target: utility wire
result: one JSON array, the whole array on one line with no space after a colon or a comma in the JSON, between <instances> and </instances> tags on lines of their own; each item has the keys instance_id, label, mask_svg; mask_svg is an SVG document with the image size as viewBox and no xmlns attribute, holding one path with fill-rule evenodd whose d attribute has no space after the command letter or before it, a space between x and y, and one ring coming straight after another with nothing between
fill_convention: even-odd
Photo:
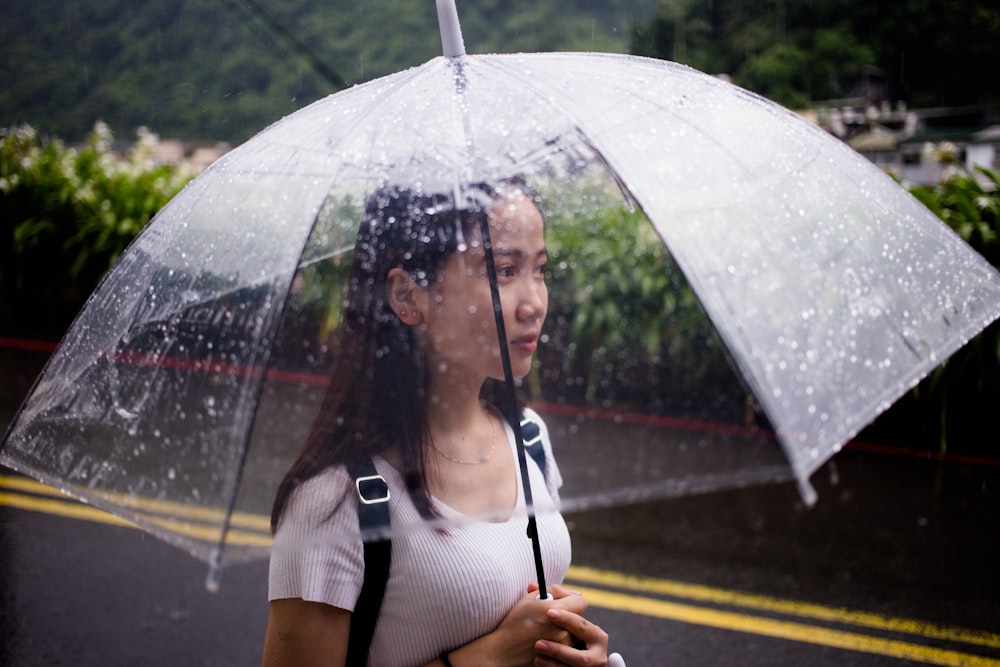
<instances>
[{"instance_id":1,"label":"utility wire","mask_svg":"<svg viewBox=\"0 0 1000 667\"><path fill-rule=\"evenodd\" d=\"M314 71L336 89L346 88L346 82L317 56L314 52L283 25L270 13L254 0L219 0L230 12L236 14L241 6L257 18L277 37L295 52L305 59Z\"/></svg>"}]
</instances>

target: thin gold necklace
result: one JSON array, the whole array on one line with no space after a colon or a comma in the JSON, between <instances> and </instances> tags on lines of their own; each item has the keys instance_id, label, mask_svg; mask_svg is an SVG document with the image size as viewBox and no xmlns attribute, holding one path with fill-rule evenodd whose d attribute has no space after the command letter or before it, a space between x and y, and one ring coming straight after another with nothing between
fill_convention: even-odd
<instances>
[{"instance_id":1,"label":"thin gold necklace","mask_svg":"<svg viewBox=\"0 0 1000 667\"><path fill-rule=\"evenodd\" d=\"M495 451L496 445L496 431L494 419L490 415L489 419L491 427L491 448L488 454L484 456L481 454L478 460L469 461L453 457L438 448L432 441L431 443L434 450L441 456L446 459L455 463L466 465L479 465L488 462L492 457Z\"/></svg>"}]
</instances>

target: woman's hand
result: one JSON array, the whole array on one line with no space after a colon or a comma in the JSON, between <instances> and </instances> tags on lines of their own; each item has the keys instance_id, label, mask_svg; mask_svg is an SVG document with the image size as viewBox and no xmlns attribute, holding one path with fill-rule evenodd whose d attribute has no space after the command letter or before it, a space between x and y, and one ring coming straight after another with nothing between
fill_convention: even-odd
<instances>
[{"instance_id":1,"label":"woman's hand","mask_svg":"<svg viewBox=\"0 0 1000 667\"><path fill-rule=\"evenodd\" d=\"M553 622L549 611L560 611L558 618L578 617L587 610L588 603L579 593L558 585L550 586L549 591L551 599L539 600L537 594L538 586L530 585L527 594L520 599L503 620L497 629L485 636L451 652L449 657L454 667L465 667L473 665L504 667L526 667L534 664L538 653L536 643L543 640L547 645L569 645L575 641L571 631Z\"/></svg>"},{"instance_id":2,"label":"woman's hand","mask_svg":"<svg viewBox=\"0 0 1000 667\"><path fill-rule=\"evenodd\" d=\"M575 639L569 644L541 639L535 643L535 649L538 654L534 663L536 667L568 666L573 667L605 667L608 663L607 649L608 645L608 635L598 626L590 622L581 615L564 609L552 608L547 611L547 617L552 624L564 629Z\"/></svg>"}]
</instances>

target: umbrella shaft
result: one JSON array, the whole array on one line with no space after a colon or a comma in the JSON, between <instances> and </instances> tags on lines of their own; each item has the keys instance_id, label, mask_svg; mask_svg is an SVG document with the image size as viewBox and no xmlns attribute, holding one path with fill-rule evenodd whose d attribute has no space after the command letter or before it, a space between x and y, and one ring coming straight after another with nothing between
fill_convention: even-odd
<instances>
[{"instance_id":1,"label":"umbrella shaft","mask_svg":"<svg viewBox=\"0 0 1000 667\"><path fill-rule=\"evenodd\" d=\"M480 224L491 294L508 402L508 419L514 433L523 490L528 516L527 537L531 539L540 599L548 598L536 518L533 509L533 499L527 465L527 460L521 426L512 370L492 248L488 217L483 215Z\"/></svg>"}]
</instances>

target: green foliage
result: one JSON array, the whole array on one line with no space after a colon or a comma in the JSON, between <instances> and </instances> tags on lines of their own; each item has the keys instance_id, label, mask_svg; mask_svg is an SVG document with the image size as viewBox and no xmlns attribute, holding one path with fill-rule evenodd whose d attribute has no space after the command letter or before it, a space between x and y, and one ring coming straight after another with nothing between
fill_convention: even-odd
<instances>
[{"instance_id":1,"label":"green foliage","mask_svg":"<svg viewBox=\"0 0 1000 667\"><path fill-rule=\"evenodd\" d=\"M259 0L255 3L227 0L6 0L0 4L0 35L5 51L0 71L0 126L29 122L42 133L80 141L97 119L106 122L119 137L143 125L162 135L189 140L241 142L270 123L340 88L420 64L442 53L434 1L425 0ZM473 3L458 3L466 45L469 53L574 50L626 52L628 25L647 16L658 0L522 0L516 1L484 0ZM334 73L337 82L322 76L315 61ZM305 52L273 28L280 25Z\"/></svg>"},{"instance_id":2,"label":"green foliage","mask_svg":"<svg viewBox=\"0 0 1000 667\"><path fill-rule=\"evenodd\" d=\"M1000 79L981 76L982 69L1000 59L1000 9L986 0L933 0L873 3L866 0L813 0L805 3L786 0L663 0L651 20L635 24L630 48L634 53L678 61L709 73L730 75L737 84L767 96L787 106L802 107L811 101L879 94L859 86L861 71L884 73L887 100L905 99L911 106L926 106L1000 103Z\"/></svg>"},{"instance_id":3,"label":"green foliage","mask_svg":"<svg viewBox=\"0 0 1000 667\"><path fill-rule=\"evenodd\" d=\"M150 219L191 177L175 168L151 163L156 137L142 129L135 147L122 159L111 152L112 135L106 126L98 123L82 149L67 148L61 141L44 141L27 125L0 132L0 225L0 320L9 328L65 324L107 270Z\"/></svg>"},{"instance_id":4,"label":"green foliage","mask_svg":"<svg viewBox=\"0 0 1000 667\"><path fill-rule=\"evenodd\" d=\"M994 265L1000 267L1000 173L978 165L971 174L960 169L935 187L913 186L910 191L955 231L978 252ZM989 190L985 184L990 184Z\"/></svg>"},{"instance_id":5,"label":"green foliage","mask_svg":"<svg viewBox=\"0 0 1000 667\"><path fill-rule=\"evenodd\" d=\"M996 406L1000 393L1000 323L995 322L937 369L915 389L914 396L918 411L934 416L935 422L927 425L928 430L937 434L939 450L943 453L952 444L959 443L965 449L982 439L982 433L997 432ZM910 191L993 265L1000 268L1000 172L978 166L972 173L960 169L935 187L914 186Z\"/></svg>"},{"instance_id":6,"label":"green foliage","mask_svg":"<svg viewBox=\"0 0 1000 667\"><path fill-rule=\"evenodd\" d=\"M743 63L737 71L734 80L740 85L770 98L788 107L801 109L809 105L810 97L806 91L805 70L811 56L803 49L793 44L780 43L774 45Z\"/></svg>"},{"instance_id":7,"label":"green foliage","mask_svg":"<svg viewBox=\"0 0 1000 667\"><path fill-rule=\"evenodd\" d=\"M757 92L791 108L805 108L813 100L840 96L844 90L841 80L875 61L871 49L858 43L845 25L841 25L811 33L796 41L788 40L769 45L759 52L749 56L736 69L734 81L746 88Z\"/></svg>"},{"instance_id":8,"label":"green foliage","mask_svg":"<svg viewBox=\"0 0 1000 667\"><path fill-rule=\"evenodd\" d=\"M723 390L713 382L720 371L730 379L731 373L714 330L687 281L648 220L640 211L620 207L600 209L583 215L554 215L547 218L546 240L550 255L550 324L545 325L552 339L541 351L543 366L556 360L563 386L557 389L560 396L592 403L599 399L609 404L625 402L647 410L661 410L666 404L676 411L679 405L691 401L699 391L712 396Z\"/></svg>"},{"instance_id":9,"label":"green foliage","mask_svg":"<svg viewBox=\"0 0 1000 667\"><path fill-rule=\"evenodd\" d=\"M533 380L551 398L633 405L638 409L676 413L729 391L728 404L739 404L724 351L695 296L651 225L640 212L613 205L594 205L587 213L554 211L547 217L551 295L548 342L540 351L541 375ZM150 161L156 138L144 130L128 155L115 156L109 129L99 123L81 148L69 148L59 141L44 141L27 125L0 132L0 330L7 334L51 336L61 332L116 258L160 208L181 188L191 175ZM997 428L995 405L1000 392L1000 325L995 323L926 379L896 413L904 415L908 435L920 427L935 434L940 448L978 441L980 432ZM337 321L350 253L339 251L350 247L361 204L351 198L331 196L319 217L293 289L290 327L319 332L319 350ZM912 192L994 266L1000 266L1000 173L979 167L972 173L958 170L936 187L911 187Z\"/></svg>"}]
</instances>

